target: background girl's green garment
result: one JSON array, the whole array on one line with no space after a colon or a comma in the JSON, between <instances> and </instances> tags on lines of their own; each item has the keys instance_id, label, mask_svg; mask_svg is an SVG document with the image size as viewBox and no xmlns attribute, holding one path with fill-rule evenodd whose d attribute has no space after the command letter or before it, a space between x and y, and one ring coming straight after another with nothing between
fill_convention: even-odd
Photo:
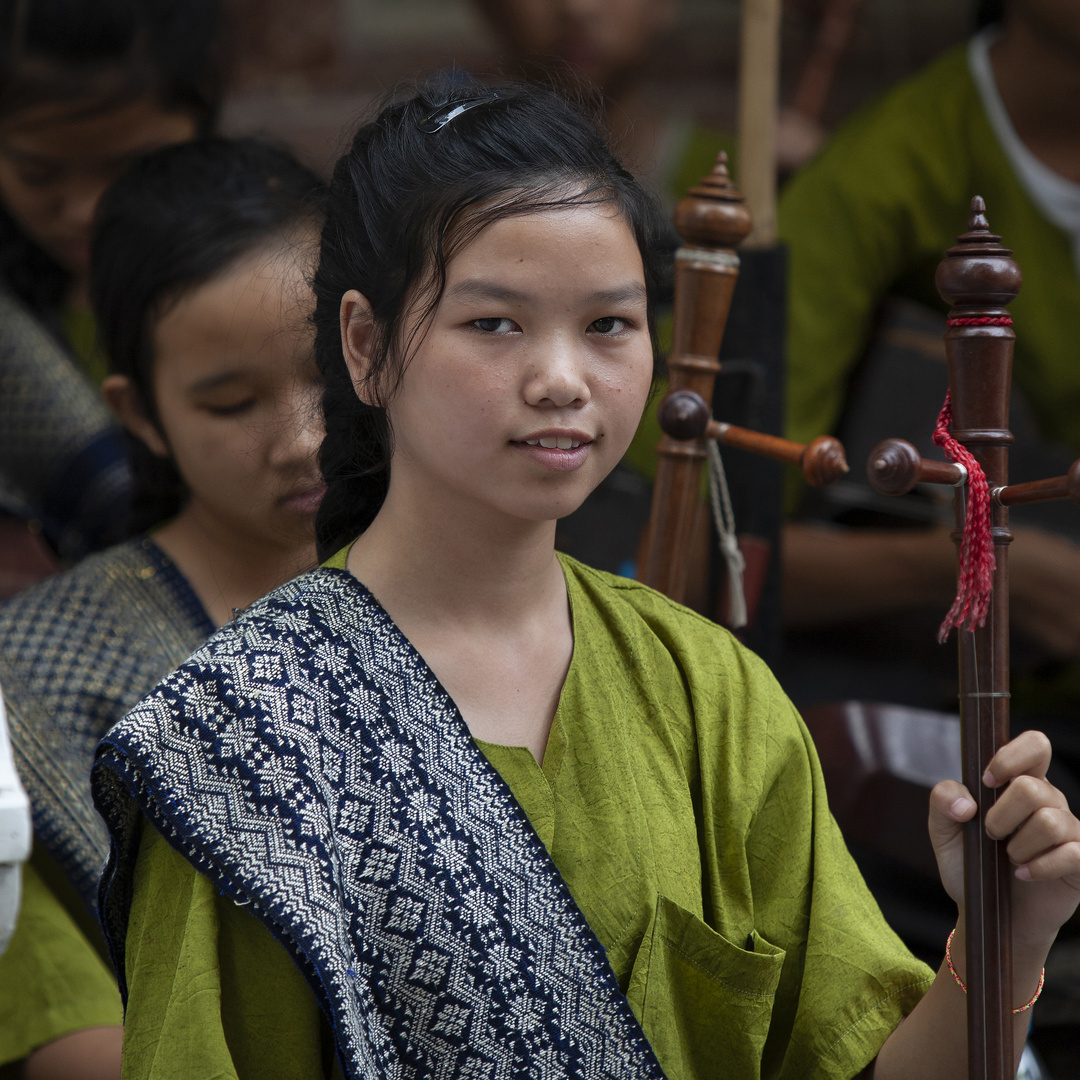
<instances>
[{"instance_id":1,"label":"background girl's green garment","mask_svg":"<svg viewBox=\"0 0 1080 1080\"><path fill-rule=\"evenodd\" d=\"M101 384L109 373L108 358L99 340L96 319L91 311L73 306L66 306L61 313L61 323L65 336L82 371L96 388L100 388Z\"/></svg>"},{"instance_id":2,"label":"background girl's green garment","mask_svg":"<svg viewBox=\"0 0 1080 1080\"><path fill-rule=\"evenodd\" d=\"M124 1017L114 975L59 901L54 896L31 865L23 868L23 894L15 933L0 962L0 1064L21 1060L37 1047L71 1032L99 1026L120 1025Z\"/></svg>"},{"instance_id":3,"label":"background girl's green garment","mask_svg":"<svg viewBox=\"0 0 1080 1080\"><path fill-rule=\"evenodd\" d=\"M575 652L541 768L524 748L481 746L523 806L600 941L669 1077L853 1077L862 1069L933 978L887 928L853 865L827 808L816 757L800 721L762 663L719 628L634 582L593 571L563 559L573 614ZM146 824L138 859L127 940L127 974L130 992L125 1048L125 1077L161 1077L198 1075L274 1078L326 1075L327 1052L313 996L285 952L262 925L217 891Z\"/></svg>"},{"instance_id":4,"label":"background girl's green garment","mask_svg":"<svg viewBox=\"0 0 1080 1080\"><path fill-rule=\"evenodd\" d=\"M790 248L787 405L789 437L803 442L836 428L851 373L867 344L878 305L891 292L945 310L934 284L935 268L946 250L965 229L973 195L985 197L990 227L1013 252L1025 276L1021 292L1010 306L1017 334L1014 376L1035 411L1043 438L1080 450L1080 377L1075 330L1080 320L1080 288L1069 238L1040 213L1018 181L990 126L967 66L966 46L959 46L858 114L833 137L824 151L789 183L779 207L780 236Z\"/></svg>"}]
</instances>

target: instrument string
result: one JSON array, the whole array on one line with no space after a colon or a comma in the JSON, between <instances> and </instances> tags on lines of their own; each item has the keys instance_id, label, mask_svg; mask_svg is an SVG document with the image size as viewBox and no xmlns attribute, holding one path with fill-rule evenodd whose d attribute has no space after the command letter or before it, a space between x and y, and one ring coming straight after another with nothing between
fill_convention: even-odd
<instances>
[{"instance_id":1,"label":"instrument string","mask_svg":"<svg viewBox=\"0 0 1080 1080\"><path fill-rule=\"evenodd\" d=\"M722 457L715 441L710 439L707 443L710 502L720 550L726 565L728 581L728 620L731 628L738 629L747 625L748 615L744 584L745 559L738 545L733 511Z\"/></svg>"}]
</instances>

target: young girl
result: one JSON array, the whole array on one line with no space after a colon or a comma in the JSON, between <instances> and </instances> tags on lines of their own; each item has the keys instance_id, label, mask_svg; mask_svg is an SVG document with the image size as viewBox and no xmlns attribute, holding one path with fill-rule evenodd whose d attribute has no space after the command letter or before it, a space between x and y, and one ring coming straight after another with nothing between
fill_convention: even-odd
<instances>
[{"instance_id":1,"label":"young girl","mask_svg":"<svg viewBox=\"0 0 1080 1080\"><path fill-rule=\"evenodd\" d=\"M95 389L105 374L105 360L97 346L88 295L91 219L102 192L139 154L207 132L215 120L222 90L222 58L215 0L0 0L0 373L5 389L0 401L0 512L37 522L54 551L70 561L122 537L130 483L119 430Z\"/></svg>"},{"instance_id":2,"label":"young girl","mask_svg":"<svg viewBox=\"0 0 1080 1080\"><path fill-rule=\"evenodd\" d=\"M125 711L240 608L315 563L314 516L323 487L315 459L322 432L309 318L314 301L307 281L325 201L324 185L283 151L255 141L210 139L160 151L135 165L103 199L94 246L94 301L113 371L103 385L106 397L130 432L140 529L158 528L95 556L0 607L0 675L19 770L33 805L37 869L28 871L23 909L12 945L0 961L0 1062L15 1060L61 1036L121 1020L114 981L57 899L92 909L107 847L105 830L91 803L88 779L93 746ZM86 1048L67 1047L75 1061L86 1058ZM55 1044L37 1052L38 1058L59 1052Z\"/></svg>"},{"instance_id":3,"label":"young girl","mask_svg":"<svg viewBox=\"0 0 1080 1080\"><path fill-rule=\"evenodd\" d=\"M346 1077L852 1077L871 1067L877 1079L963 1075L965 999L945 967L936 975L912 958L882 921L828 812L816 758L805 729L763 665L722 630L644 587L555 556L555 520L575 509L625 451L649 392L656 211L584 118L544 90L456 82L391 106L361 130L336 169L316 282L317 355L326 383L325 498L317 521L324 566L279 590L226 627L111 731L99 749L92 783L114 839L101 899L104 924L127 1001L124 1068L129 1077L328 1075L332 1049ZM1080 825L1045 779L1046 742L1032 733L999 753L989 783L1008 786L990 819L1018 863L1014 950L1018 1006L1032 998L1048 944L1077 901ZM961 900L960 827L975 805L958 783L934 792L931 825L947 888ZM951 958L963 975L962 931Z\"/></svg>"}]
</instances>

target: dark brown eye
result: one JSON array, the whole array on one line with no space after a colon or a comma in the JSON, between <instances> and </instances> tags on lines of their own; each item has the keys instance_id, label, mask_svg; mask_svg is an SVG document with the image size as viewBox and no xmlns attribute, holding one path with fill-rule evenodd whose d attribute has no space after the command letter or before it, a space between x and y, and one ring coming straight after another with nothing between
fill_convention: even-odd
<instances>
[{"instance_id":1,"label":"dark brown eye","mask_svg":"<svg viewBox=\"0 0 1080 1080\"><path fill-rule=\"evenodd\" d=\"M616 317L604 317L594 321L589 328L598 334L607 335L618 332L625 328L626 324L624 320Z\"/></svg>"},{"instance_id":2,"label":"dark brown eye","mask_svg":"<svg viewBox=\"0 0 1080 1080\"><path fill-rule=\"evenodd\" d=\"M507 332L514 326L510 319L503 317L480 318L472 321L472 325L484 333L492 333Z\"/></svg>"}]
</instances>

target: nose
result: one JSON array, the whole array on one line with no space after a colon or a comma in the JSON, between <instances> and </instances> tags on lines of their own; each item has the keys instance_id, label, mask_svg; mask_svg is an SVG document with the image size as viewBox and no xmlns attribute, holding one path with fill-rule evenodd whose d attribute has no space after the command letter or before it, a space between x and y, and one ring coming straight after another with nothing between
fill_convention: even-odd
<instances>
[{"instance_id":1,"label":"nose","mask_svg":"<svg viewBox=\"0 0 1080 1080\"><path fill-rule=\"evenodd\" d=\"M525 385L525 399L528 404L545 408L579 408L588 402L591 396L585 359L570 342L553 342L546 348L539 350L535 361L530 368Z\"/></svg>"},{"instance_id":2,"label":"nose","mask_svg":"<svg viewBox=\"0 0 1080 1080\"><path fill-rule=\"evenodd\" d=\"M270 461L275 467L290 468L309 465L314 466L324 433L320 395L317 389L308 384L291 387L279 406L278 429L270 449Z\"/></svg>"}]
</instances>

